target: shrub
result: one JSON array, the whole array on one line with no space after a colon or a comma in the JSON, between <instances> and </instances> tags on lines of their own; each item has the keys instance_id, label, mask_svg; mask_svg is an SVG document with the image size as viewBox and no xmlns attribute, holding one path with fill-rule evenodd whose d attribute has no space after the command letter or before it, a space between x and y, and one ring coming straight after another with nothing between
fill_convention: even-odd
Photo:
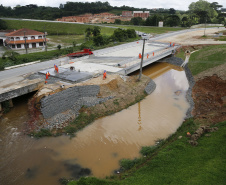
<instances>
[{"instance_id":1,"label":"shrub","mask_svg":"<svg viewBox=\"0 0 226 185\"><path fill-rule=\"evenodd\" d=\"M50 130L48 129L42 129L38 132L34 132L30 135L32 135L33 133L34 137L38 138L48 136L52 136L52 134Z\"/></svg>"},{"instance_id":2,"label":"shrub","mask_svg":"<svg viewBox=\"0 0 226 185\"><path fill-rule=\"evenodd\" d=\"M123 171L125 170L129 170L130 169L140 162L142 160L140 159L135 158L134 160L126 159L124 159L120 160L120 165Z\"/></svg>"},{"instance_id":3,"label":"shrub","mask_svg":"<svg viewBox=\"0 0 226 185\"><path fill-rule=\"evenodd\" d=\"M65 127L64 128L65 132L71 134L73 134L77 129L75 127L67 126Z\"/></svg>"},{"instance_id":4,"label":"shrub","mask_svg":"<svg viewBox=\"0 0 226 185\"><path fill-rule=\"evenodd\" d=\"M147 156L153 153L157 147L158 146L145 146L144 148L143 146L140 152L143 156Z\"/></svg>"}]
</instances>

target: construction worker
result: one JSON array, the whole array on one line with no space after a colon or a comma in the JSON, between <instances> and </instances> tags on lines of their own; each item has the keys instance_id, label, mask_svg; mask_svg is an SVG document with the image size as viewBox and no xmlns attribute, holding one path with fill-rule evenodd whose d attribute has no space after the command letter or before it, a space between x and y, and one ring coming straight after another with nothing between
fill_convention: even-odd
<instances>
[{"instance_id":1,"label":"construction worker","mask_svg":"<svg viewBox=\"0 0 226 185\"><path fill-rule=\"evenodd\" d=\"M48 70L46 73L46 80L49 79L50 74Z\"/></svg>"},{"instance_id":2,"label":"construction worker","mask_svg":"<svg viewBox=\"0 0 226 185\"><path fill-rule=\"evenodd\" d=\"M106 71L105 69L103 75L103 80L107 79L106 78L106 74L107 76Z\"/></svg>"},{"instance_id":3,"label":"construction worker","mask_svg":"<svg viewBox=\"0 0 226 185\"><path fill-rule=\"evenodd\" d=\"M142 57L141 53L139 53L139 59L143 58Z\"/></svg>"},{"instance_id":4,"label":"construction worker","mask_svg":"<svg viewBox=\"0 0 226 185\"><path fill-rule=\"evenodd\" d=\"M147 59L149 56L149 54L147 54Z\"/></svg>"},{"instance_id":5,"label":"construction worker","mask_svg":"<svg viewBox=\"0 0 226 185\"><path fill-rule=\"evenodd\" d=\"M54 64L55 71L58 73L58 66Z\"/></svg>"}]
</instances>

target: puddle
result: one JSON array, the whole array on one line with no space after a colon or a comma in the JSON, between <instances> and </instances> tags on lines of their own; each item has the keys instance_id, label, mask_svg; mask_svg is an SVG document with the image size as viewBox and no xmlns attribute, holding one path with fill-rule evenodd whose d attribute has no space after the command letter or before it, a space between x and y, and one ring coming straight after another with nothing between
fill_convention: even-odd
<instances>
[{"instance_id":1,"label":"puddle","mask_svg":"<svg viewBox=\"0 0 226 185\"><path fill-rule=\"evenodd\" d=\"M36 140L23 135L20 132L24 123L28 118L26 104L17 105L14 110L7 114L8 120L0 123L0 147L1 151L0 160L0 180L4 185L11 184L38 185L43 184L54 185L59 184L59 179L63 177L70 178L78 178L82 176L92 175L101 178L111 175L113 171L119 168L119 160L123 158L128 158L132 159L140 156L139 152L142 146L153 145L157 139L165 138L176 131L181 124L184 118L189 105L184 97L188 88L188 83L184 71L179 71L181 69L164 63L160 63L144 69L143 73L152 77L157 85L156 90L142 101L116 114L99 119L76 134L76 137L71 139L66 136L62 136L55 138L44 138Z\"/></svg>"}]
</instances>

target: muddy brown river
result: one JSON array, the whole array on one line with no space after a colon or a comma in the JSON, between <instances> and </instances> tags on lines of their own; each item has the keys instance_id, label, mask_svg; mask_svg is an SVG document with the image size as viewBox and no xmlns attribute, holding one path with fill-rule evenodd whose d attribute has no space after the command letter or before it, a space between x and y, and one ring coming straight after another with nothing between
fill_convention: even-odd
<instances>
[{"instance_id":1,"label":"muddy brown river","mask_svg":"<svg viewBox=\"0 0 226 185\"><path fill-rule=\"evenodd\" d=\"M170 134L174 133L184 120L189 105L185 97L186 92L189 86L184 71L177 67L164 63L158 63L148 67L143 70L143 74L147 75L154 79L157 86L155 91L140 102L124 110L113 115L101 118L97 120L82 130L76 133L76 137L72 138L65 136L36 139L23 135L24 124L28 119L27 98L20 98L16 101L13 109L5 115L3 120L0 123L0 184L9 185L38 185L42 184L55 185L59 184L59 178L63 177L76 179L83 175L90 175L102 178L109 176L118 168L120 159L127 158L132 159L140 156L139 152L142 146L147 146L154 145L156 140L167 138Z\"/></svg>"}]
</instances>

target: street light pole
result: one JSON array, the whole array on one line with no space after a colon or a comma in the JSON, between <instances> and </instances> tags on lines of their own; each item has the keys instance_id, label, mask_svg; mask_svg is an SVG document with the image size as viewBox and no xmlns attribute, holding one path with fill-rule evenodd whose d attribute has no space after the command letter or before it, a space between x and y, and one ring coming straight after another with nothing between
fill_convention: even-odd
<instances>
[{"instance_id":1,"label":"street light pole","mask_svg":"<svg viewBox=\"0 0 226 185\"><path fill-rule=\"evenodd\" d=\"M26 55L27 53L27 47L25 34L26 31L24 31L24 33L25 45Z\"/></svg>"},{"instance_id":2,"label":"street light pole","mask_svg":"<svg viewBox=\"0 0 226 185\"><path fill-rule=\"evenodd\" d=\"M147 39L143 38L143 45L142 54L140 67L140 71L138 81L140 81L142 73L142 69L143 61L144 52L145 40Z\"/></svg>"}]
</instances>

